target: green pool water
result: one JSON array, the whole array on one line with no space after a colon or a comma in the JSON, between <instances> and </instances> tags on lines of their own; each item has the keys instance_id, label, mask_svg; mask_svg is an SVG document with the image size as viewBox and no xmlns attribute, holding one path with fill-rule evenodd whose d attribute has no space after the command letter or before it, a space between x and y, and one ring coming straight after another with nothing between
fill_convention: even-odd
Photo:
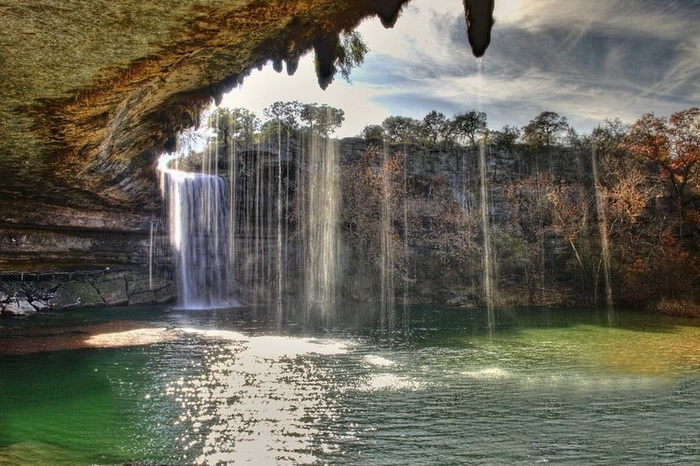
<instances>
[{"instance_id":1,"label":"green pool water","mask_svg":"<svg viewBox=\"0 0 700 466\"><path fill-rule=\"evenodd\" d=\"M564 309L500 313L495 333L488 332L486 315L478 311L418 308L399 318L393 333L368 324L309 330L293 322L269 322L255 312L238 310L186 311L163 308L115 309L104 308L43 315L27 320L0 319L0 334L6 343L0 357L0 465L177 464L365 464L369 465L436 464L700 464L700 322L617 311L614 325L595 311ZM41 347L45 341L58 339L77 344ZM33 348L12 353L7 347Z\"/></svg>"}]
</instances>

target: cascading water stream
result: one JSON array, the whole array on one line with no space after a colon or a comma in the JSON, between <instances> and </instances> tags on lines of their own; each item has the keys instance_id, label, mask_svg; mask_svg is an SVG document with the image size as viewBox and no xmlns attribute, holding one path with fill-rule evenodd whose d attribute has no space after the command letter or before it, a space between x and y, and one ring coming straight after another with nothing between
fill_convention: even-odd
<instances>
[{"instance_id":1,"label":"cascading water stream","mask_svg":"<svg viewBox=\"0 0 700 466\"><path fill-rule=\"evenodd\" d=\"M163 169L164 181L164 195L167 201L169 222L169 239L174 256L176 271L176 279L179 289L179 305L188 309L227 307L235 306L237 302L231 297L230 288L231 282L227 235L229 218L227 182L217 175L188 173L170 169Z\"/></svg>"},{"instance_id":2,"label":"cascading water stream","mask_svg":"<svg viewBox=\"0 0 700 466\"><path fill-rule=\"evenodd\" d=\"M307 322L317 319L326 324L334 315L337 295L336 286L338 271L340 200L338 172L338 155L335 143L329 139L311 135L308 148L303 155L303 174L305 182L300 186L303 190L300 201L303 205L300 211L304 224L302 234L304 273L304 309Z\"/></svg>"},{"instance_id":3,"label":"cascading water stream","mask_svg":"<svg viewBox=\"0 0 700 466\"><path fill-rule=\"evenodd\" d=\"M592 170L594 181L596 212L597 212L599 233L601 242L601 251L604 276L606 305L609 324L612 324L614 320L614 314L612 288L610 268L610 251L607 218L603 201L602 188L599 182L597 163L597 157L596 148L594 144L591 152L592 164Z\"/></svg>"},{"instance_id":4,"label":"cascading water stream","mask_svg":"<svg viewBox=\"0 0 700 466\"><path fill-rule=\"evenodd\" d=\"M154 225L151 221L149 231L149 247L148 260L149 282L149 290L153 290L154 276L154 249L155 242Z\"/></svg>"},{"instance_id":5,"label":"cascading water stream","mask_svg":"<svg viewBox=\"0 0 700 466\"><path fill-rule=\"evenodd\" d=\"M480 205L482 236L482 274L483 298L486 306L488 326L490 334L493 335L495 331L495 303L494 268L492 248L490 220L489 219L489 199L488 184L487 161L487 139L485 135L479 139L479 155ZM479 104L479 111L481 112L481 88L483 80L483 68L481 58L477 58L477 76Z\"/></svg>"},{"instance_id":6,"label":"cascading water stream","mask_svg":"<svg viewBox=\"0 0 700 466\"><path fill-rule=\"evenodd\" d=\"M393 230L393 209L392 174L388 167L389 150L385 142L382 152L381 196L380 229L380 325L383 330L392 331L395 323L395 258L392 234Z\"/></svg>"},{"instance_id":7,"label":"cascading water stream","mask_svg":"<svg viewBox=\"0 0 700 466\"><path fill-rule=\"evenodd\" d=\"M405 264L404 270L402 306L403 316L403 332L408 333L410 325L408 309L409 301L409 272L410 268L409 259L409 222L408 185L408 159L405 149L402 166L403 176L403 217L402 221L403 225L403 253Z\"/></svg>"},{"instance_id":8,"label":"cascading water stream","mask_svg":"<svg viewBox=\"0 0 700 466\"><path fill-rule=\"evenodd\" d=\"M234 273L238 248L236 234L238 227L238 219L236 210L238 205L238 155L234 137L227 145L228 151L228 202L229 210L227 232L226 238L228 247L227 256L229 271L229 276L234 277ZM232 125L232 134L236 134L235 121Z\"/></svg>"},{"instance_id":9,"label":"cascading water stream","mask_svg":"<svg viewBox=\"0 0 700 466\"><path fill-rule=\"evenodd\" d=\"M303 245L305 259L304 264L305 309L307 320L318 318L326 322L334 316L337 295L336 286L338 272L340 195L338 173L338 153L334 142L329 139L312 136L309 142L305 174L307 180L305 197Z\"/></svg>"}]
</instances>

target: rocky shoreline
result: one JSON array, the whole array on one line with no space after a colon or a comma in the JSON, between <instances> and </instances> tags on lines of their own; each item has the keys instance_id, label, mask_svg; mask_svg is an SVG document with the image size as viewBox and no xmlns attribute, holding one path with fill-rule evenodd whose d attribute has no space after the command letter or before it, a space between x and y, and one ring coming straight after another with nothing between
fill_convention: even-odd
<instances>
[{"instance_id":1,"label":"rocky shoreline","mask_svg":"<svg viewBox=\"0 0 700 466\"><path fill-rule=\"evenodd\" d=\"M176 287L170 279L159 277L149 277L148 273L124 270L118 271L105 270L64 274L34 274L26 273L0 276L0 315L27 316L41 311L94 306L107 306L154 304L162 304L174 301L176 294Z\"/></svg>"}]
</instances>

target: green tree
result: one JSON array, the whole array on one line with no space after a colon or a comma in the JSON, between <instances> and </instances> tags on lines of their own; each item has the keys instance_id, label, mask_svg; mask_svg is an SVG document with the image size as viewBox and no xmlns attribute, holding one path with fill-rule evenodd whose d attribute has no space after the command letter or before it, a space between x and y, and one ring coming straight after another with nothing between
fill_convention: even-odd
<instances>
[{"instance_id":1,"label":"green tree","mask_svg":"<svg viewBox=\"0 0 700 466\"><path fill-rule=\"evenodd\" d=\"M453 134L464 141L466 138L472 147L476 146L478 136L484 134L487 130L487 116L485 112L478 112L473 110L468 112L456 114L452 120L451 125L452 123Z\"/></svg>"},{"instance_id":2,"label":"green tree","mask_svg":"<svg viewBox=\"0 0 700 466\"><path fill-rule=\"evenodd\" d=\"M567 119L555 112L547 111L541 113L529 122L523 129L523 138L525 143L533 147L543 147L548 148L558 143L559 139L563 133L569 129Z\"/></svg>"},{"instance_id":3,"label":"green tree","mask_svg":"<svg viewBox=\"0 0 700 466\"><path fill-rule=\"evenodd\" d=\"M241 108L228 108L218 107L209 117L209 126L215 130L217 139L222 146L227 154L232 144L242 146L253 143L256 135L260 129L260 121L256 114L247 109Z\"/></svg>"},{"instance_id":4,"label":"green tree","mask_svg":"<svg viewBox=\"0 0 700 466\"><path fill-rule=\"evenodd\" d=\"M520 137L520 129L514 126L506 125L500 130L490 131L488 135L490 143L496 148L500 150L512 150Z\"/></svg>"},{"instance_id":5,"label":"green tree","mask_svg":"<svg viewBox=\"0 0 700 466\"><path fill-rule=\"evenodd\" d=\"M363 128L361 135L362 138L369 141L374 141L383 140L385 137L385 132L384 128L380 125L368 125Z\"/></svg>"},{"instance_id":6,"label":"green tree","mask_svg":"<svg viewBox=\"0 0 700 466\"><path fill-rule=\"evenodd\" d=\"M364 63L364 58L369 50L368 46L358 31L346 31L341 34L338 46L337 57L337 66L342 76L346 81L350 82L350 75L353 68L360 66Z\"/></svg>"},{"instance_id":7,"label":"green tree","mask_svg":"<svg viewBox=\"0 0 700 466\"><path fill-rule=\"evenodd\" d=\"M300 120L306 124L306 128L314 134L326 137L340 127L344 121L344 111L324 104L320 105L315 103L311 104L304 104L301 109L300 114Z\"/></svg>"},{"instance_id":8,"label":"green tree","mask_svg":"<svg viewBox=\"0 0 700 466\"><path fill-rule=\"evenodd\" d=\"M450 129L450 123L447 117L443 113L433 110L424 117L420 125L420 134L430 146L437 146L439 142L446 140L448 138Z\"/></svg>"},{"instance_id":9,"label":"green tree","mask_svg":"<svg viewBox=\"0 0 700 466\"><path fill-rule=\"evenodd\" d=\"M399 116L390 116L385 119L382 124L389 142L393 143L397 143L401 142L406 143L411 142L415 142L417 133L420 126L420 121L409 117Z\"/></svg>"},{"instance_id":10,"label":"green tree","mask_svg":"<svg viewBox=\"0 0 700 466\"><path fill-rule=\"evenodd\" d=\"M293 132L298 130L300 125L300 116L303 106L304 105L297 101L286 102L278 101L272 104L263 110L263 114L269 121L273 121L280 125L281 129L285 132Z\"/></svg>"}]
</instances>

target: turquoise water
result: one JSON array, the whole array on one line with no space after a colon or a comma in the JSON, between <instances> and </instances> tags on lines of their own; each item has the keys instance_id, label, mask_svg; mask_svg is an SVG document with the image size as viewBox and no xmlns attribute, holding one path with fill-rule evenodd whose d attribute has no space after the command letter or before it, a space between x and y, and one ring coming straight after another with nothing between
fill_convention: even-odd
<instances>
[{"instance_id":1,"label":"turquoise water","mask_svg":"<svg viewBox=\"0 0 700 466\"><path fill-rule=\"evenodd\" d=\"M24 320L0 319L0 332L4 345L0 354L0 464L121 464L129 462L167 464L583 464L700 464L700 322L618 312L614 327L594 311L537 310L499 316L495 336L489 336L486 316L481 312L443 309L414 309L391 334L356 322L372 321L359 318L331 330L308 331L292 322L279 325L250 310L179 311L163 308L82 310Z\"/></svg>"}]
</instances>

